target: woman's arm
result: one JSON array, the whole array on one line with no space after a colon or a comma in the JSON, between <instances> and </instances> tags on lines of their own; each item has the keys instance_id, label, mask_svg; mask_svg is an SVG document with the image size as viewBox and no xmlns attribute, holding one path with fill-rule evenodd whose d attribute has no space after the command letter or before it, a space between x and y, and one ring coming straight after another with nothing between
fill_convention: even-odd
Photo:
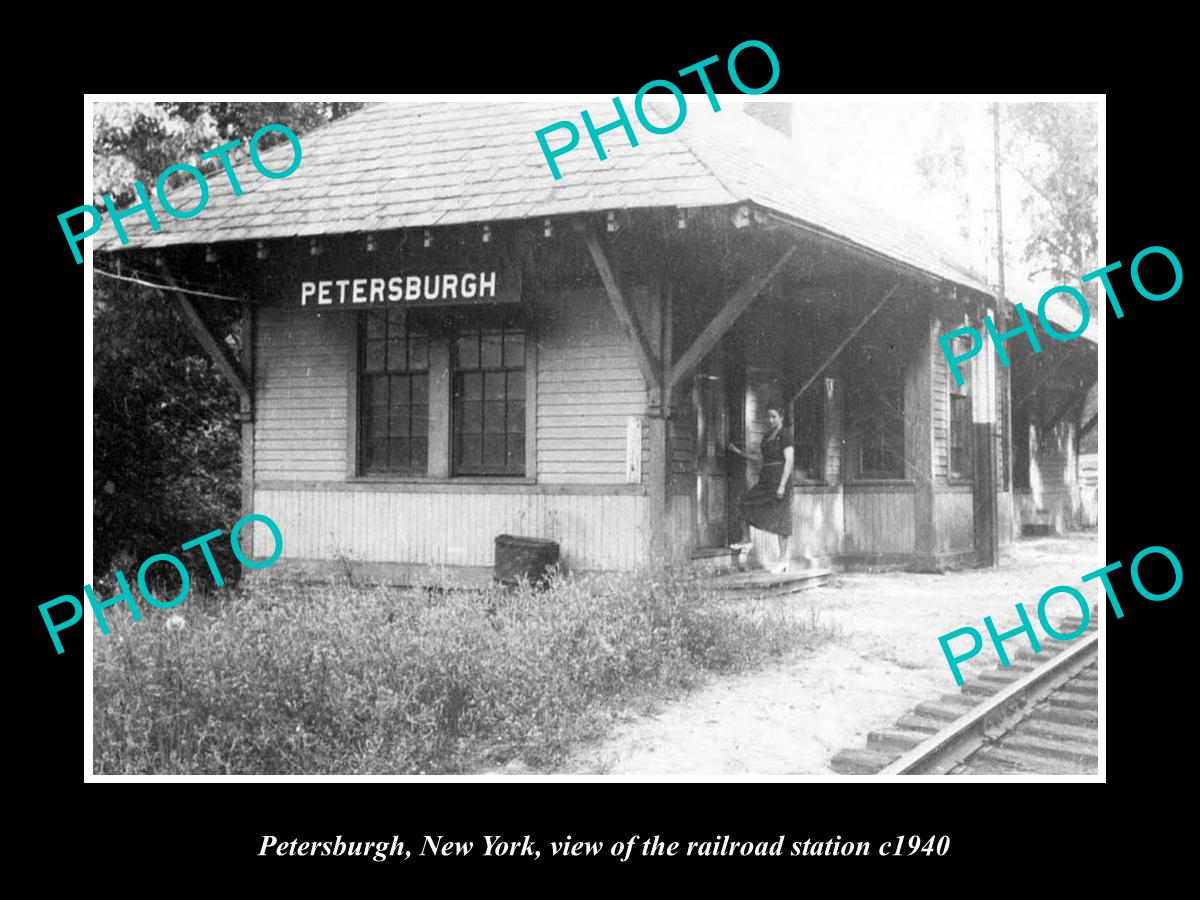
<instances>
[{"instance_id":1,"label":"woman's arm","mask_svg":"<svg viewBox=\"0 0 1200 900\"><path fill-rule=\"evenodd\" d=\"M785 493L786 487L792 475L794 462L794 450L792 446L786 446L783 448L784 458L784 471L778 488L776 493L778 498L782 499Z\"/></svg>"},{"instance_id":2,"label":"woman's arm","mask_svg":"<svg viewBox=\"0 0 1200 900\"><path fill-rule=\"evenodd\" d=\"M736 444L728 443L726 446L729 451L748 460L752 460L755 458L745 451L741 450Z\"/></svg>"}]
</instances>

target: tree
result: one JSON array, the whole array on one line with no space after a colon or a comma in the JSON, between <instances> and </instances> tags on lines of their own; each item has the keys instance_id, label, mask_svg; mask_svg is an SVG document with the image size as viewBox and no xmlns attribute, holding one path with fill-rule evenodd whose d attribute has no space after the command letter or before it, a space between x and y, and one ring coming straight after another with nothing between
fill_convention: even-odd
<instances>
[{"instance_id":1,"label":"tree","mask_svg":"<svg viewBox=\"0 0 1200 900\"><path fill-rule=\"evenodd\" d=\"M1057 283L1076 283L1080 276L1096 268L1098 247L1098 135L1094 107L1085 103L1021 103L1001 107L1002 166L1018 175L1031 190L1022 198L1022 209L1034 227L1025 249L1025 259L1036 266L1032 274L1049 273Z\"/></svg>"},{"instance_id":2,"label":"tree","mask_svg":"<svg viewBox=\"0 0 1200 900\"><path fill-rule=\"evenodd\" d=\"M227 532L240 513L240 435L236 396L159 291L101 277L96 279L93 302L94 446L94 574L101 577L115 568L127 572L148 557L219 527ZM94 183L97 201L107 192L120 207L134 200L133 181L152 182L165 167L178 162L197 164L199 154L231 140L249 138L262 125L281 122L299 135L362 104L236 103L97 103L94 125ZM214 336L240 348L240 311L235 304L208 301L196 304ZM222 573L240 572L225 542L212 542ZM201 168L220 168L219 160L208 160Z\"/></svg>"},{"instance_id":3,"label":"tree","mask_svg":"<svg viewBox=\"0 0 1200 900\"><path fill-rule=\"evenodd\" d=\"M1047 273L1059 284L1075 284L1081 275L1097 268L1098 136L1095 109L1093 104L1036 102L1000 105L1001 169L1018 177L1004 180L1005 232L1024 235L1023 261L1030 277ZM938 132L916 163L918 172L931 189L949 192L959 198L960 226L971 220L972 203L993 211L996 202L989 186L968 182L963 117L954 113L955 107L944 106ZM1096 291L1092 282L1082 288L1095 310ZM1013 205L1021 209L1020 221L1013 221Z\"/></svg>"}]
</instances>

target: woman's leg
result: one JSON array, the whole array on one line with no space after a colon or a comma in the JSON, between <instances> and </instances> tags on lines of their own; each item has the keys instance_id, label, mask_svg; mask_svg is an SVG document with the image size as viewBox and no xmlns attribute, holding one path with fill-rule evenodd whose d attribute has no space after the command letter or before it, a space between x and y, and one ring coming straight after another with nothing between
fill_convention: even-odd
<instances>
[{"instance_id":1,"label":"woman's leg","mask_svg":"<svg viewBox=\"0 0 1200 900\"><path fill-rule=\"evenodd\" d=\"M786 535L777 535L777 539L779 548L779 561L776 568L781 572L786 572L790 568L789 549L789 537Z\"/></svg>"}]
</instances>

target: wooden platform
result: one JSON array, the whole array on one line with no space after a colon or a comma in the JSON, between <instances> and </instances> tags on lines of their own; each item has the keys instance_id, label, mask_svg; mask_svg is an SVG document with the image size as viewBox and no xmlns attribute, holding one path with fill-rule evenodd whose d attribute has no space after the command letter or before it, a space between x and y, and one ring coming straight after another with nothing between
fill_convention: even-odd
<instances>
[{"instance_id":1,"label":"wooden platform","mask_svg":"<svg viewBox=\"0 0 1200 900\"><path fill-rule=\"evenodd\" d=\"M709 583L716 589L723 590L735 595L767 595L776 596L794 593L827 584L835 574L833 570L828 568L795 568L785 573L775 574L765 571L731 572L714 576Z\"/></svg>"}]
</instances>

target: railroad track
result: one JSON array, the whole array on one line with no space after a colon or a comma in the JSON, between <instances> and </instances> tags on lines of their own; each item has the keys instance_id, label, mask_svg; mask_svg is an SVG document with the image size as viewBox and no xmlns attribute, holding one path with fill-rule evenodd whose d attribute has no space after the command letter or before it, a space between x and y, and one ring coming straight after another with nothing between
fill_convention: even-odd
<instances>
[{"instance_id":1,"label":"railroad track","mask_svg":"<svg viewBox=\"0 0 1200 900\"><path fill-rule=\"evenodd\" d=\"M836 773L895 775L1044 773L1049 774L1094 774L1097 770L1098 709L1097 616L1094 611L1086 634L1068 643L1048 641L1039 655L1023 649L1009 667L999 667L964 684L959 695L945 695L937 701L920 704L891 728L869 733L867 750L847 749L835 755L830 765ZM1072 631L1079 622L1062 624L1062 632Z\"/></svg>"}]
</instances>

